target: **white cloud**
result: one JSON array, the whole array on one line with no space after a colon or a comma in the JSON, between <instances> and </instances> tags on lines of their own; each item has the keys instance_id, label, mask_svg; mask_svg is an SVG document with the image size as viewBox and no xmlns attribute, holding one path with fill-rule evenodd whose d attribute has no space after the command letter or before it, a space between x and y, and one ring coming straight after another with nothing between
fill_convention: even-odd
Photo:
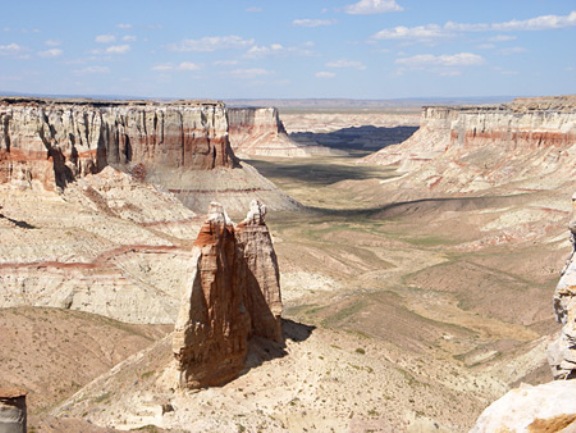
<instances>
[{"instance_id":1,"label":"white cloud","mask_svg":"<svg viewBox=\"0 0 576 433\"><path fill-rule=\"evenodd\" d=\"M452 55L440 55L438 56L430 54L417 55L410 57L400 58L395 61L396 64L414 67L419 67L432 65L435 66L466 66L479 65L484 63L484 58L479 55L471 53L459 53Z\"/></svg>"},{"instance_id":2,"label":"white cloud","mask_svg":"<svg viewBox=\"0 0 576 433\"><path fill-rule=\"evenodd\" d=\"M498 23L459 23L450 21L441 26L434 24L430 24L422 26L410 27L400 26L388 29L384 29L376 33L371 37L374 39L392 39L421 40L444 37L453 36L458 33L469 32L488 32L546 30L576 26L576 11L572 11L569 15L564 16L550 15L537 17L525 20L515 20ZM515 37L506 35L498 35L491 40L495 42L511 41Z\"/></svg>"},{"instance_id":3,"label":"white cloud","mask_svg":"<svg viewBox=\"0 0 576 433\"><path fill-rule=\"evenodd\" d=\"M103 35L98 35L95 39L96 42L99 43L111 43L115 41L116 39L117 38L113 35L107 34Z\"/></svg>"},{"instance_id":4,"label":"white cloud","mask_svg":"<svg viewBox=\"0 0 576 433\"><path fill-rule=\"evenodd\" d=\"M201 69L201 66L192 62L182 62L176 66L171 64L162 64L151 67L153 71L161 72L180 71L195 71Z\"/></svg>"},{"instance_id":5,"label":"white cloud","mask_svg":"<svg viewBox=\"0 0 576 433\"><path fill-rule=\"evenodd\" d=\"M162 72L166 72L174 70L174 66L169 64L159 64L161 65L156 65L152 67L152 70L155 71Z\"/></svg>"},{"instance_id":6,"label":"white cloud","mask_svg":"<svg viewBox=\"0 0 576 433\"><path fill-rule=\"evenodd\" d=\"M45 45L53 47L59 46L61 45L61 41L57 40L50 39L48 40L44 41Z\"/></svg>"},{"instance_id":7,"label":"white cloud","mask_svg":"<svg viewBox=\"0 0 576 433\"><path fill-rule=\"evenodd\" d=\"M497 23L492 25L492 29L504 31L517 30L538 30L555 29L576 26L576 11L572 11L569 15L563 16L551 15L541 16L525 20L514 20L502 23Z\"/></svg>"},{"instance_id":8,"label":"white cloud","mask_svg":"<svg viewBox=\"0 0 576 433\"><path fill-rule=\"evenodd\" d=\"M230 76L231 75L237 78L250 79L268 75L272 72L262 68L250 68L248 69L236 69L230 72Z\"/></svg>"},{"instance_id":9,"label":"white cloud","mask_svg":"<svg viewBox=\"0 0 576 433\"><path fill-rule=\"evenodd\" d=\"M135 42L137 39L137 37L133 35L127 35L122 38L122 40L125 42Z\"/></svg>"},{"instance_id":10,"label":"white cloud","mask_svg":"<svg viewBox=\"0 0 576 433\"><path fill-rule=\"evenodd\" d=\"M111 54L123 54L129 51L130 50L130 46L129 44L126 44L122 45L117 45L106 48L105 52Z\"/></svg>"},{"instance_id":11,"label":"white cloud","mask_svg":"<svg viewBox=\"0 0 576 433\"><path fill-rule=\"evenodd\" d=\"M429 24L429 25L413 27L398 26L394 28L382 30L373 35L373 39L430 39L444 37L448 34L442 27L434 24Z\"/></svg>"},{"instance_id":12,"label":"white cloud","mask_svg":"<svg viewBox=\"0 0 576 433\"><path fill-rule=\"evenodd\" d=\"M239 62L236 60L217 60L219 61L215 61L213 64L217 66L230 66L237 65Z\"/></svg>"},{"instance_id":13,"label":"white cloud","mask_svg":"<svg viewBox=\"0 0 576 433\"><path fill-rule=\"evenodd\" d=\"M247 51L246 55L249 57L260 57L272 54L278 54L284 52L285 48L280 44L272 44L269 46L260 46L254 45Z\"/></svg>"},{"instance_id":14,"label":"white cloud","mask_svg":"<svg viewBox=\"0 0 576 433\"><path fill-rule=\"evenodd\" d=\"M200 67L199 65L192 62L183 62L179 64L178 69L178 70L185 71L195 71L200 69Z\"/></svg>"},{"instance_id":15,"label":"white cloud","mask_svg":"<svg viewBox=\"0 0 576 433\"><path fill-rule=\"evenodd\" d=\"M57 57L62 55L63 54L63 50L58 48L54 48L39 52L38 54L40 57L49 58Z\"/></svg>"},{"instance_id":16,"label":"white cloud","mask_svg":"<svg viewBox=\"0 0 576 433\"><path fill-rule=\"evenodd\" d=\"M107 74L111 71L108 67L102 66L91 66L81 69L76 70L73 72L78 75L99 74Z\"/></svg>"},{"instance_id":17,"label":"white cloud","mask_svg":"<svg viewBox=\"0 0 576 433\"><path fill-rule=\"evenodd\" d=\"M259 13L263 12L263 8L259 7L250 7L246 9L246 12L253 13Z\"/></svg>"},{"instance_id":18,"label":"white cloud","mask_svg":"<svg viewBox=\"0 0 576 433\"><path fill-rule=\"evenodd\" d=\"M296 19L292 21L292 25L299 27L308 27L312 28L319 27L334 25L338 21L331 19Z\"/></svg>"},{"instance_id":19,"label":"white cloud","mask_svg":"<svg viewBox=\"0 0 576 433\"><path fill-rule=\"evenodd\" d=\"M132 25L127 23L119 23L116 27L120 29L127 30L132 28Z\"/></svg>"},{"instance_id":20,"label":"white cloud","mask_svg":"<svg viewBox=\"0 0 576 433\"><path fill-rule=\"evenodd\" d=\"M335 61L326 63L325 67L334 68L350 68L360 70L365 70L366 66L362 63L358 61L354 61L343 59L342 59Z\"/></svg>"},{"instance_id":21,"label":"white cloud","mask_svg":"<svg viewBox=\"0 0 576 433\"><path fill-rule=\"evenodd\" d=\"M394 12L401 11L404 9L398 5L395 0L361 0L354 4L350 5L345 8L346 13L350 14L359 15L364 15L377 14L389 12Z\"/></svg>"},{"instance_id":22,"label":"white cloud","mask_svg":"<svg viewBox=\"0 0 576 433\"><path fill-rule=\"evenodd\" d=\"M15 43L9 43L11 44L4 45L0 45L0 55L12 54L16 54L22 51L23 49L21 46Z\"/></svg>"},{"instance_id":23,"label":"white cloud","mask_svg":"<svg viewBox=\"0 0 576 433\"><path fill-rule=\"evenodd\" d=\"M316 73L315 72L315 77L324 79L328 78L332 78L336 76L336 74L332 72L326 71L320 71Z\"/></svg>"},{"instance_id":24,"label":"white cloud","mask_svg":"<svg viewBox=\"0 0 576 433\"><path fill-rule=\"evenodd\" d=\"M488 39L491 42L505 42L512 41L517 39L517 37L512 35L504 35L500 34L502 35L497 35Z\"/></svg>"},{"instance_id":25,"label":"white cloud","mask_svg":"<svg viewBox=\"0 0 576 433\"><path fill-rule=\"evenodd\" d=\"M517 46L517 47L504 48L499 51L501 54L506 55L520 54L524 53L528 51L525 47L521 47Z\"/></svg>"},{"instance_id":26,"label":"white cloud","mask_svg":"<svg viewBox=\"0 0 576 433\"><path fill-rule=\"evenodd\" d=\"M173 51L190 52L192 51L197 52L210 52L223 49L237 49L246 48L254 45L254 39L244 39L238 36L231 35L229 36L221 36L205 37L198 39L187 39L175 44L171 44L168 48Z\"/></svg>"}]
</instances>

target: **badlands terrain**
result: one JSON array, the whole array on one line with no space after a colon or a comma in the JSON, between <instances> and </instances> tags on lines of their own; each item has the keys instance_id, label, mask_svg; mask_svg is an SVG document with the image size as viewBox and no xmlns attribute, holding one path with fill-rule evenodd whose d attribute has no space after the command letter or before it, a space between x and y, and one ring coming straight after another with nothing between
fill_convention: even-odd
<instances>
[{"instance_id":1,"label":"badlands terrain","mask_svg":"<svg viewBox=\"0 0 576 433\"><path fill-rule=\"evenodd\" d=\"M223 107L216 103L175 103L173 119L155 104L113 105L98 114L90 103L43 109L46 127L33 124L35 101L10 101L3 103L0 182L0 307L0 384L28 390L29 431L63 432L68 431L99 432L121 430L192 432L467 432L487 405L521 382L536 384L552 380L544 349L559 330L551 308L554 290L571 248L567 227L572 218L571 198L574 191L576 100L568 97L518 101L497 106L307 110L247 110L228 115L231 152L226 146ZM221 201L234 221L242 221L253 197L269 205L267 220L278 259L283 301L284 344L258 339L251 341L245 372L230 383L193 392L163 388L163 367L171 361L171 336L183 290L192 271L192 246L211 200ZM163 118L166 131L184 131L176 119L187 116L194 125L188 147L179 149L176 141L151 139ZM51 161L75 161L75 165L47 166L46 153L24 148L41 129L46 140L37 139L39 148L53 149ZM112 156L97 153L105 139L93 138L90 131L106 131ZM56 122L63 112L83 121ZM20 115L20 131L5 126ZM132 127L129 118L138 118L147 129Z\"/></svg>"}]
</instances>

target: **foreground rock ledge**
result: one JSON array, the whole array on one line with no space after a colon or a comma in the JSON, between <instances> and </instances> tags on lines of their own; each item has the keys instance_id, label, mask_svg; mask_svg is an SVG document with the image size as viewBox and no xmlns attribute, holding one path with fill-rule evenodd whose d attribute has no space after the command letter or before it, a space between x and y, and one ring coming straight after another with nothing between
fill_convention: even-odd
<instances>
[{"instance_id":1,"label":"foreground rock ledge","mask_svg":"<svg viewBox=\"0 0 576 433\"><path fill-rule=\"evenodd\" d=\"M172 345L179 387L192 389L223 384L237 377L244 369L249 339L255 335L278 342L283 342L280 319L282 308L278 266L270 235L264 220L266 209L259 201L253 201L246 219L235 227L220 204L215 202L210 205L208 216L202 227L193 247L194 270L189 283L184 292L180 311L176 322Z\"/></svg>"}]
</instances>

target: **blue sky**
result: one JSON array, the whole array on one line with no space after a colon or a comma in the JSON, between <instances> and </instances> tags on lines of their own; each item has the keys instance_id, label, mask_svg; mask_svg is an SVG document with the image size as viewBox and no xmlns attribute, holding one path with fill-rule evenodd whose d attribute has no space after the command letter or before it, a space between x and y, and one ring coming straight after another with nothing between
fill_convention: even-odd
<instances>
[{"instance_id":1,"label":"blue sky","mask_svg":"<svg viewBox=\"0 0 576 433\"><path fill-rule=\"evenodd\" d=\"M132 96L230 99L235 98L343 98L376 99L419 97L454 97L576 94L576 0L215 0L211 1L181 0L19 0L3 2L0 18L0 91L60 95L121 95Z\"/></svg>"}]
</instances>

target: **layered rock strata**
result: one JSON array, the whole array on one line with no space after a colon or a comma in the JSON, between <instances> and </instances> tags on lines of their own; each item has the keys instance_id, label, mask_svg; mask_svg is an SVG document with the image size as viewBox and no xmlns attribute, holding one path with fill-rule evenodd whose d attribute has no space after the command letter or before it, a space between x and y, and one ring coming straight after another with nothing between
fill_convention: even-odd
<instances>
[{"instance_id":1,"label":"layered rock strata","mask_svg":"<svg viewBox=\"0 0 576 433\"><path fill-rule=\"evenodd\" d=\"M246 163L240 165L230 146L227 109L222 102L185 100L161 103L152 101L125 101L65 100L30 98L0 98L0 184L9 183L23 188L34 187L46 190L62 190L72 182L89 174L98 174L108 165L128 173L136 179L153 183L173 193L187 206L194 210L203 212L211 201L216 200L226 204L228 211L242 211L254 196L267 202L273 210L296 209L299 205Z\"/></svg>"},{"instance_id":2,"label":"layered rock strata","mask_svg":"<svg viewBox=\"0 0 576 433\"><path fill-rule=\"evenodd\" d=\"M569 226L570 230L573 249L564 269L562 275L554 293L553 302L554 311L556 320L563 326L559 337L548 347L548 358L554 379L572 379L576 378L576 259L575 255L576 247L576 221L572 221ZM572 199L573 206L576 216L576 193Z\"/></svg>"},{"instance_id":3,"label":"layered rock strata","mask_svg":"<svg viewBox=\"0 0 576 433\"><path fill-rule=\"evenodd\" d=\"M27 433L27 417L26 392L16 388L0 388L0 433Z\"/></svg>"},{"instance_id":4,"label":"layered rock strata","mask_svg":"<svg viewBox=\"0 0 576 433\"><path fill-rule=\"evenodd\" d=\"M553 175L560 170L568 176L574 171L576 136L576 97L518 99L510 103L497 106L468 106L460 107L440 106L423 108L420 127L413 136L399 145L388 147L366 158L364 162L397 166L400 173L407 174L418 172L419 180L431 189L437 188L452 191L476 191L514 181L523 181L540 176Z\"/></svg>"},{"instance_id":5,"label":"layered rock strata","mask_svg":"<svg viewBox=\"0 0 576 433\"><path fill-rule=\"evenodd\" d=\"M189 283L184 292L182 303L175 326L172 345L180 388L197 388L223 384L238 376L244 368L249 339L255 335L281 342L282 336L280 317L282 309L277 262L269 232L264 221L265 207L255 200L246 219L235 227L219 203L212 203L207 217L194 244L193 251L194 270Z\"/></svg>"},{"instance_id":6,"label":"layered rock strata","mask_svg":"<svg viewBox=\"0 0 576 433\"><path fill-rule=\"evenodd\" d=\"M234 167L235 160L228 141L226 112L223 103L206 101L180 101L162 104L144 101L123 101L57 100L3 98L0 102L0 182L5 182L16 176L38 179L46 188L62 187L80 176L97 173L108 165L119 166L131 170L135 168L138 176L145 175L146 167L160 166L172 169L204 170L219 167Z\"/></svg>"},{"instance_id":7,"label":"layered rock strata","mask_svg":"<svg viewBox=\"0 0 576 433\"><path fill-rule=\"evenodd\" d=\"M576 401L573 397L576 390L576 380L566 380L576 378L576 226L576 221L569 223L573 248L554 293L553 302L555 317L562 326L561 334L548 346L548 359L555 381L534 386L522 384L517 388L510 391L487 407L480 416L470 433L514 432L519 433L550 432L576 432ZM576 216L576 193L572 199L573 209Z\"/></svg>"},{"instance_id":8,"label":"layered rock strata","mask_svg":"<svg viewBox=\"0 0 576 433\"><path fill-rule=\"evenodd\" d=\"M229 137L231 145L236 155L243 158L256 156L291 157L308 157L314 155L329 154L330 150L311 141L303 142L296 142L290 138L279 116L278 110L273 107L229 107L228 111L229 127Z\"/></svg>"}]
</instances>

